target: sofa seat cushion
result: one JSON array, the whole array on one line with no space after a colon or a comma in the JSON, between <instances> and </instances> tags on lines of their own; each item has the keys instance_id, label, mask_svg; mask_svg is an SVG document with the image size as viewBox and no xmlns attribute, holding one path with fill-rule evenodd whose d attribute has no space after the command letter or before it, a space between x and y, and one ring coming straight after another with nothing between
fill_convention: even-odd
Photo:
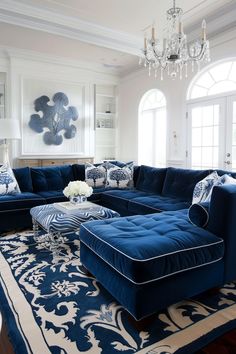
<instances>
[{"instance_id":1,"label":"sofa seat cushion","mask_svg":"<svg viewBox=\"0 0 236 354\"><path fill-rule=\"evenodd\" d=\"M9 195L1 196L0 199L0 212L6 212L10 210L29 209L35 206L42 205L40 204L45 204L46 202L44 198L36 194L28 192L24 192L19 194L13 195Z\"/></svg>"},{"instance_id":2,"label":"sofa seat cushion","mask_svg":"<svg viewBox=\"0 0 236 354\"><path fill-rule=\"evenodd\" d=\"M101 194L101 200L103 204L111 206L114 205L114 206L119 205L119 208L122 208L128 210L128 204L131 199L138 197L143 197L148 194L145 192L139 191L135 189L114 189L112 190L108 190Z\"/></svg>"},{"instance_id":3,"label":"sofa seat cushion","mask_svg":"<svg viewBox=\"0 0 236 354\"><path fill-rule=\"evenodd\" d=\"M154 214L142 216L135 216L98 221L94 221L82 224L80 232L80 240L98 256L101 258L119 273L130 281L136 284L143 284L167 277L177 273L189 270L219 261L224 256L224 241L208 231L194 226L188 221L186 212L168 212L160 214Z\"/></svg>"},{"instance_id":4,"label":"sofa seat cushion","mask_svg":"<svg viewBox=\"0 0 236 354\"><path fill-rule=\"evenodd\" d=\"M41 197L45 199L47 204L55 203L60 202L68 201L68 198L66 198L61 190L54 191L54 190L52 191L46 191L37 193L41 196Z\"/></svg>"},{"instance_id":5,"label":"sofa seat cushion","mask_svg":"<svg viewBox=\"0 0 236 354\"><path fill-rule=\"evenodd\" d=\"M186 209L190 207L190 203L183 200L184 199L177 198L165 197L160 195L150 194L145 193L145 195L143 196L136 197L131 200L130 201L128 205L128 210L133 214L144 214L157 212L168 211L174 211L184 209Z\"/></svg>"}]
</instances>

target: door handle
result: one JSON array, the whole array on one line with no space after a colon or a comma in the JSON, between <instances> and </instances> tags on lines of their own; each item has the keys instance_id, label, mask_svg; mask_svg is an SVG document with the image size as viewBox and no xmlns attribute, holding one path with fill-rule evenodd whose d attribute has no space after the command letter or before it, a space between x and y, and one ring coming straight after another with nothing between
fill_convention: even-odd
<instances>
[{"instance_id":1,"label":"door handle","mask_svg":"<svg viewBox=\"0 0 236 354\"><path fill-rule=\"evenodd\" d=\"M226 164L229 165L232 163L228 160L223 162Z\"/></svg>"}]
</instances>

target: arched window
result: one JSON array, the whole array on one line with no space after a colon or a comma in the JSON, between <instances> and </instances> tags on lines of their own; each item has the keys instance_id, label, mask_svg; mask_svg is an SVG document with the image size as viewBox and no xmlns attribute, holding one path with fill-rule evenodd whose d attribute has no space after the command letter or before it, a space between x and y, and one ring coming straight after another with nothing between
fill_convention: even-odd
<instances>
[{"instance_id":1,"label":"arched window","mask_svg":"<svg viewBox=\"0 0 236 354\"><path fill-rule=\"evenodd\" d=\"M166 100L164 94L160 91L156 89L152 89L144 94L141 100L139 108L139 131L138 154L138 163L147 165L151 166L162 167L166 167Z\"/></svg>"},{"instance_id":2,"label":"arched window","mask_svg":"<svg viewBox=\"0 0 236 354\"><path fill-rule=\"evenodd\" d=\"M205 69L202 73L198 74L191 84L188 93L188 143L188 165L193 168L201 169L212 168L221 168L231 170L236 170L236 60L228 59L223 62L219 62Z\"/></svg>"},{"instance_id":3,"label":"arched window","mask_svg":"<svg viewBox=\"0 0 236 354\"><path fill-rule=\"evenodd\" d=\"M190 86L187 98L192 99L219 94L232 91L236 91L236 60L231 60L215 65L206 71L197 76L197 77Z\"/></svg>"}]
</instances>

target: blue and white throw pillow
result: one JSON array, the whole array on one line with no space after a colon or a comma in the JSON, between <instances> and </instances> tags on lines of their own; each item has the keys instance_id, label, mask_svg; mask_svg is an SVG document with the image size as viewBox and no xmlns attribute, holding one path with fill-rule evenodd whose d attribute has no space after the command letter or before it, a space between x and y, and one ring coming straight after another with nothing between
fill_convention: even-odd
<instances>
[{"instance_id":1,"label":"blue and white throw pillow","mask_svg":"<svg viewBox=\"0 0 236 354\"><path fill-rule=\"evenodd\" d=\"M209 202L211 198L212 191L214 186L219 185L223 185L221 179L218 175L216 171L214 171L209 175L202 180L197 183L194 189L193 194L192 204L205 202Z\"/></svg>"},{"instance_id":2,"label":"blue and white throw pillow","mask_svg":"<svg viewBox=\"0 0 236 354\"><path fill-rule=\"evenodd\" d=\"M231 176L227 174L225 174L221 176L220 179L224 186L225 185L230 185L234 184L235 186L236 182L236 179Z\"/></svg>"},{"instance_id":3,"label":"blue and white throw pillow","mask_svg":"<svg viewBox=\"0 0 236 354\"><path fill-rule=\"evenodd\" d=\"M107 177L106 186L108 187L125 188L132 187L133 185L133 174L134 164L135 163L131 162L122 167L119 167L110 163L107 164Z\"/></svg>"},{"instance_id":4,"label":"blue and white throw pillow","mask_svg":"<svg viewBox=\"0 0 236 354\"><path fill-rule=\"evenodd\" d=\"M96 166L92 164L88 163L86 163L85 166L85 180L88 185L94 188L103 187L105 187L106 181L106 166L105 164L101 164Z\"/></svg>"},{"instance_id":5,"label":"blue and white throw pillow","mask_svg":"<svg viewBox=\"0 0 236 354\"><path fill-rule=\"evenodd\" d=\"M0 167L0 195L4 195L15 194L20 193L20 189L18 184L15 178L14 174L12 170L8 165L9 164L5 164Z\"/></svg>"}]
</instances>

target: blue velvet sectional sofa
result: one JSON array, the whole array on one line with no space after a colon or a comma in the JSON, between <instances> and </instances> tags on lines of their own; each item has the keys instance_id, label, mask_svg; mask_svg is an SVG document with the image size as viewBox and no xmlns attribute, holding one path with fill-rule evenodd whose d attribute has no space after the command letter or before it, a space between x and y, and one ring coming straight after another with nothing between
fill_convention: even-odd
<instances>
[{"instance_id":1,"label":"blue velvet sectional sofa","mask_svg":"<svg viewBox=\"0 0 236 354\"><path fill-rule=\"evenodd\" d=\"M190 222L188 216L188 209L191 205L193 190L196 184L212 172L208 170L201 171L171 168L158 169L146 166L136 166L134 172L134 187L129 189L113 189L101 188L95 189L91 199L95 202L119 212L122 217L109 220L93 221L83 224L80 231L81 247L81 260L84 265L121 304L138 320L184 298L193 296L213 287L222 285L226 282L236 279L236 185L214 187L209 208L209 221L206 228L197 227ZM21 194L0 197L0 232L12 229L30 227L31 223L29 211L32 206L66 200L61 190L72 180L85 180L85 165L74 165L43 168L22 168L13 170L21 190ZM220 176L225 171L217 171ZM236 174L230 174L236 179Z\"/></svg>"}]
</instances>

